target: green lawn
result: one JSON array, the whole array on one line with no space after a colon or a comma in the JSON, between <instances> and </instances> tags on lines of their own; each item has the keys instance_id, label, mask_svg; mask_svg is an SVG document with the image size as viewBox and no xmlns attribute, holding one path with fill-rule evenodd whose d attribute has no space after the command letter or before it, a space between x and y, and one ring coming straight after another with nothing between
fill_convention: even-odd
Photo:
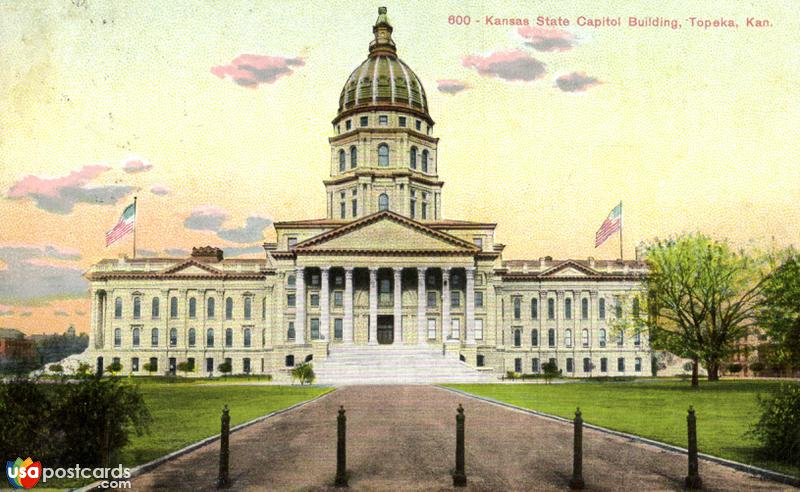
<instances>
[{"instance_id":1,"label":"green lawn","mask_svg":"<svg viewBox=\"0 0 800 492\"><path fill-rule=\"evenodd\" d=\"M775 389L780 383L773 381L723 381L712 383L701 381L700 390L691 390L688 382L677 381L649 382L582 382L571 384L492 384L448 385L453 388L513 404L518 406L572 419L576 408L580 406L585 422L683 447L687 447L686 426L686 413L690 404L696 408L698 423L698 445L701 452L794 475L800 477L800 464L791 465L761 458L758 454L758 442L745 433L759 417L756 394L765 394Z\"/></svg>"}]
</instances>

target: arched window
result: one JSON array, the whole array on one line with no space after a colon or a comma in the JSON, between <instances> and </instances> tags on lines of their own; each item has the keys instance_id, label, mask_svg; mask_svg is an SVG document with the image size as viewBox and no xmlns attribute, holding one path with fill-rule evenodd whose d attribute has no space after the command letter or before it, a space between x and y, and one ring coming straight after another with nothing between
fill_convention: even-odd
<instances>
[{"instance_id":1,"label":"arched window","mask_svg":"<svg viewBox=\"0 0 800 492\"><path fill-rule=\"evenodd\" d=\"M589 318L589 301L586 297L581 300L581 317L584 321L585 320Z\"/></svg>"},{"instance_id":2,"label":"arched window","mask_svg":"<svg viewBox=\"0 0 800 492\"><path fill-rule=\"evenodd\" d=\"M226 298L225 316L227 320L231 320L233 316L233 301L231 297Z\"/></svg>"},{"instance_id":3,"label":"arched window","mask_svg":"<svg viewBox=\"0 0 800 492\"><path fill-rule=\"evenodd\" d=\"M140 329L138 328L134 328L132 334L132 343L134 347L138 347L140 344Z\"/></svg>"},{"instance_id":4,"label":"arched window","mask_svg":"<svg viewBox=\"0 0 800 492\"><path fill-rule=\"evenodd\" d=\"M565 311L564 313L565 319L569 320L572 319L572 299L567 297L564 301L564 305Z\"/></svg>"},{"instance_id":5,"label":"arched window","mask_svg":"<svg viewBox=\"0 0 800 492\"><path fill-rule=\"evenodd\" d=\"M604 329L600 329L599 332L599 343L600 347L605 347L606 345L606 330Z\"/></svg>"},{"instance_id":6,"label":"arched window","mask_svg":"<svg viewBox=\"0 0 800 492\"><path fill-rule=\"evenodd\" d=\"M547 318L551 320L555 319L555 299L549 297L548 302L548 306L547 304L548 309Z\"/></svg>"},{"instance_id":7,"label":"arched window","mask_svg":"<svg viewBox=\"0 0 800 492\"><path fill-rule=\"evenodd\" d=\"M638 297L633 298L632 311L632 316L637 319L640 315L640 302Z\"/></svg>"},{"instance_id":8,"label":"arched window","mask_svg":"<svg viewBox=\"0 0 800 492\"><path fill-rule=\"evenodd\" d=\"M639 346L641 345L641 333L639 329L637 328L634 334L634 345L638 347Z\"/></svg>"},{"instance_id":9,"label":"arched window","mask_svg":"<svg viewBox=\"0 0 800 492\"><path fill-rule=\"evenodd\" d=\"M210 327L207 331L206 336L206 346L209 347L214 347L214 329Z\"/></svg>"},{"instance_id":10,"label":"arched window","mask_svg":"<svg viewBox=\"0 0 800 492\"><path fill-rule=\"evenodd\" d=\"M158 346L159 340L159 332L158 328L153 328L151 331L151 346L155 347Z\"/></svg>"},{"instance_id":11,"label":"arched window","mask_svg":"<svg viewBox=\"0 0 800 492\"><path fill-rule=\"evenodd\" d=\"M261 318L262 320L266 320L266 299L264 296L261 301Z\"/></svg>"},{"instance_id":12,"label":"arched window","mask_svg":"<svg viewBox=\"0 0 800 492\"><path fill-rule=\"evenodd\" d=\"M248 296L247 295L244 299L244 306L243 310L244 318L247 320L251 319L252 313L252 297Z\"/></svg>"},{"instance_id":13,"label":"arched window","mask_svg":"<svg viewBox=\"0 0 800 492\"><path fill-rule=\"evenodd\" d=\"M620 347L624 345L624 335L622 331L620 331L617 336L617 346L621 346Z\"/></svg>"},{"instance_id":14,"label":"arched window","mask_svg":"<svg viewBox=\"0 0 800 492\"><path fill-rule=\"evenodd\" d=\"M288 326L287 333L287 340L294 340L296 335L295 331L294 324L293 322L290 322Z\"/></svg>"},{"instance_id":15,"label":"arched window","mask_svg":"<svg viewBox=\"0 0 800 492\"><path fill-rule=\"evenodd\" d=\"M380 144L378 147L378 163L380 167L389 167L389 146L386 144Z\"/></svg>"},{"instance_id":16,"label":"arched window","mask_svg":"<svg viewBox=\"0 0 800 492\"><path fill-rule=\"evenodd\" d=\"M340 150L339 153L339 172L344 172L346 168L346 154L344 150Z\"/></svg>"},{"instance_id":17,"label":"arched window","mask_svg":"<svg viewBox=\"0 0 800 492\"><path fill-rule=\"evenodd\" d=\"M521 318L521 299L519 298L514 298L513 303L513 313L514 319L518 319L517 320Z\"/></svg>"},{"instance_id":18,"label":"arched window","mask_svg":"<svg viewBox=\"0 0 800 492\"><path fill-rule=\"evenodd\" d=\"M538 319L538 300L534 297L531 301L531 319Z\"/></svg>"},{"instance_id":19,"label":"arched window","mask_svg":"<svg viewBox=\"0 0 800 492\"><path fill-rule=\"evenodd\" d=\"M555 330L551 328L551 329L548 330L548 346L551 347L555 347L555 341L556 339L555 334Z\"/></svg>"},{"instance_id":20,"label":"arched window","mask_svg":"<svg viewBox=\"0 0 800 492\"><path fill-rule=\"evenodd\" d=\"M534 329L531 333L531 345L535 347L539 346L539 338L538 329Z\"/></svg>"},{"instance_id":21,"label":"arched window","mask_svg":"<svg viewBox=\"0 0 800 492\"><path fill-rule=\"evenodd\" d=\"M623 308L621 299L617 298L615 305L615 315L617 319L618 319L622 318L623 314Z\"/></svg>"},{"instance_id":22,"label":"arched window","mask_svg":"<svg viewBox=\"0 0 800 492\"><path fill-rule=\"evenodd\" d=\"M190 328L188 332L188 345L193 348L196 344L196 331L194 328Z\"/></svg>"},{"instance_id":23,"label":"arched window","mask_svg":"<svg viewBox=\"0 0 800 492\"><path fill-rule=\"evenodd\" d=\"M251 329L249 328L245 328L244 331L243 338L243 342L245 347L250 347L251 345Z\"/></svg>"},{"instance_id":24,"label":"arched window","mask_svg":"<svg viewBox=\"0 0 800 492\"><path fill-rule=\"evenodd\" d=\"M287 278L287 287L292 288L296 287L296 279L295 275L289 275Z\"/></svg>"},{"instance_id":25,"label":"arched window","mask_svg":"<svg viewBox=\"0 0 800 492\"><path fill-rule=\"evenodd\" d=\"M160 300L157 296L152 299L151 310L151 316L154 320L160 317Z\"/></svg>"},{"instance_id":26,"label":"arched window","mask_svg":"<svg viewBox=\"0 0 800 492\"><path fill-rule=\"evenodd\" d=\"M114 312L114 317L118 319L122 317L122 299L118 297L115 299Z\"/></svg>"},{"instance_id":27,"label":"arched window","mask_svg":"<svg viewBox=\"0 0 800 492\"><path fill-rule=\"evenodd\" d=\"M231 328L227 328L225 332L225 346L230 348L233 344L233 331Z\"/></svg>"},{"instance_id":28,"label":"arched window","mask_svg":"<svg viewBox=\"0 0 800 492\"><path fill-rule=\"evenodd\" d=\"M215 316L215 298L211 297L207 299L207 318L209 318L213 319Z\"/></svg>"},{"instance_id":29,"label":"arched window","mask_svg":"<svg viewBox=\"0 0 800 492\"><path fill-rule=\"evenodd\" d=\"M421 158L421 171L427 173L428 171L428 157L429 155L428 150L423 150Z\"/></svg>"},{"instance_id":30,"label":"arched window","mask_svg":"<svg viewBox=\"0 0 800 492\"><path fill-rule=\"evenodd\" d=\"M169 344L172 348L173 347L177 346L177 339L178 337L176 328L171 328L169 332Z\"/></svg>"},{"instance_id":31,"label":"arched window","mask_svg":"<svg viewBox=\"0 0 800 492\"><path fill-rule=\"evenodd\" d=\"M379 197L379 211L389 210L389 198L387 194L386 193L382 193Z\"/></svg>"},{"instance_id":32,"label":"arched window","mask_svg":"<svg viewBox=\"0 0 800 492\"><path fill-rule=\"evenodd\" d=\"M601 319L605 319L606 317L606 306L605 299L600 297L599 302L599 310L598 308L599 314L599 318Z\"/></svg>"},{"instance_id":33,"label":"arched window","mask_svg":"<svg viewBox=\"0 0 800 492\"><path fill-rule=\"evenodd\" d=\"M516 347L520 347L521 345L521 330L518 329L514 331L514 346Z\"/></svg>"},{"instance_id":34,"label":"arched window","mask_svg":"<svg viewBox=\"0 0 800 492\"><path fill-rule=\"evenodd\" d=\"M571 347L572 345L572 333L570 329L566 329L564 333L564 342L566 347Z\"/></svg>"},{"instance_id":35,"label":"arched window","mask_svg":"<svg viewBox=\"0 0 800 492\"><path fill-rule=\"evenodd\" d=\"M582 343L583 347L588 347L589 345L589 333L588 329L583 329L582 332Z\"/></svg>"},{"instance_id":36,"label":"arched window","mask_svg":"<svg viewBox=\"0 0 800 492\"><path fill-rule=\"evenodd\" d=\"M196 298L193 297L189 299L189 318L196 318Z\"/></svg>"},{"instance_id":37,"label":"arched window","mask_svg":"<svg viewBox=\"0 0 800 492\"><path fill-rule=\"evenodd\" d=\"M170 300L170 317L173 318L177 318L178 316L178 301L177 297L172 297Z\"/></svg>"},{"instance_id":38,"label":"arched window","mask_svg":"<svg viewBox=\"0 0 800 492\"><path fill-rule=\"evenodd\" d=\"M357 167L357 148L354 146L350 148L350 165L351 169Z\"/></svg>"},{"instance_id":39,"label":"arched window","mask_svg":"<svg viewBox=\"0 0 800 492\"><path fill-rule=\"evenodd\" d=\"M120 328L115 328L114 331L114 346L116 347L120 347L121 345L121 340L122 336Z\"/></svg>"},{"instance_id":40,"label":"arched window","mask_svg":"<svg viewBox=\"0 0 800 492\"><path fill-rule=\"evenodd\" d=\"M409 157L409 164L411 169L416 169L417 167L417 151L418 151L417 147L413 146L412 146L410 150Z\"/></svg>"},{"instance_id":41,"label":"arched window","mask_svg":"<svg viewBox=\"0 0 800 492\"><path fill-rule=\"evenodd\" d=\"M134 297L133 304L133 318L136 319L140 319L141 315L141 298L137 296L138 297Z\"/></svg>"}]
</instances>

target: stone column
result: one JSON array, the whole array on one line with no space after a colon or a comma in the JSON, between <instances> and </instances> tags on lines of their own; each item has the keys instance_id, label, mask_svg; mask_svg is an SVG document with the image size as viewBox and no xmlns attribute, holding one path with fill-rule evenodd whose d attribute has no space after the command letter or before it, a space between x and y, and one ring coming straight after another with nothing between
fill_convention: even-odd
<instances>
[{"instance_id":1,"label":"stone column","mask_svg":"<svg viewBox=\"0 0 800 492\"><path fill-rule=\"evenodd\" d=\"M475 267L466 267L466 297L465 304L466 326L466 345L475 346L475 335L474 330L475 320L474 309L475 311L474 298L474 281Z\"/></svg>"},{"instance_id":2,"label":"stone column","mask_svg":"<svg viewBox=\"0 0 800 492\"><path fill-rule=\"evenodd\" d=\"M426 285L425 281L427 267L417 267L418 279L418 304L417 315L418 341L419 345L423 346L427 345L426 326L426 307L427 303L426 292Z\"/></svg>"},{"instance_id":3,"label":"stone column","mask_svg":"<svg viewBox=\"0 0 800 492\"><path fill-rule=\"evenodd\" d=\"M378 345L377 336L378 303L377 280L378 267L370 267L369 272L369 345Z\"/></svg>"},{"instance_id":4,"label":"stone column","mask_svg":"<svg viewBox=\"0 0 800 492\"><path fill-rule=\"evenodd\" d=\"M393 322L393 344L399 344L402 340L402 268L394 268L393 272L394 276L394 283Z\"/></svg>"},{"instance_id":5,"label":"stone column","mask_svg":"<svg viewBox=\"0 0 800 492\"><path fill-rule=\"evenodd\" d=\"M442 270L442 333L443 341L446 341L451 338L451 310L450 287L450 268L445 266Z\"/></svg>"},{"instance_id":6,"label":"stone column","mask_svg":"<svg viewBox=\"0 0 800 492\"><path fill-rule=\"evenodd\" d=\"M329 313L330 315L329 296L329 274L330 266L323 266L321 269L320 306L321 311L320 316L320 336L321 340L330 340L329 334L330 328Z\"/></svg>"},{"instance_id":7,"label":"stone column","mask_svg":"<svg viewBox=\"0 0 800 492\"><path fill-rule=\"evenodd\" d=\"M353 323L354 319L353 314L353 267L345 267L345 287L343 303L344 307L343 332L343 343L350 345L353 343Z\"/></svg>"},{"instance_id":8,"label":"stone column","mask_svg":"<svg viewBox=\"0 0 800 492\"><path fill-rule=\"evenodd\" d=\"M296 287L295 334L295 340L297 344L305 344L305 333L306 319L305 286L304 267L298 266L296 273Z\"/></svg>"}]
</instances>

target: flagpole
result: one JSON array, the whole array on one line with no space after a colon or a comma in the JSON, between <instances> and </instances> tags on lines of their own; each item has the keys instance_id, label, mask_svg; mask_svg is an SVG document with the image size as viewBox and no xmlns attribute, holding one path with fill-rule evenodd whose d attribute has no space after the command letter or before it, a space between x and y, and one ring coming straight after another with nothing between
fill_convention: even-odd
<instances>
[{"instance_id":1,"label":"flagpole","mask_svg":"<svg viewBox=\"0 0 800 492\"><path fill-rule=\"evenodd\" d=\"M138 197L134 196L134 212L133 235L133 259L137 258L136 257L136 221L137 223L136 216L137 212L138 214L137 205L137 198Z\"/></svg>"},{"instance_id":2,"label":"flagpole","mask_svg":"<svg viewBox=\"0 0 800 492\"><path fill-rule=\"evenodd\" d=\"M620 259L624 261L623 250L623 222L624 224L623 216L622 201L620 201L620 224L619 231Z\"/></svg>"}]
</instances>

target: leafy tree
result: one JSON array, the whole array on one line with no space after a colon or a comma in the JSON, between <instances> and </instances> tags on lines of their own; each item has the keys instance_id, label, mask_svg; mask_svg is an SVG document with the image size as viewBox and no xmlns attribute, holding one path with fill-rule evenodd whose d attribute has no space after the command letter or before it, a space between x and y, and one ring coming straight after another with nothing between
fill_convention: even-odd
<instances>
[{"instance_id":1,"label":"leafy tree","mask_svg":"<svg viewBox=\"0 0 800 492\"><path fill-rule=\"evenodd\" d=\"M553 361L548 361L541 366L546 383L549 384L553 378L559 376L559 370L556 363Z\"/></svg>"},{"instance_id":2,"label":"leafy tree","mask_svg":"<svg viewBox=\"0 0 800 492\"><path fill-rule=\"evenodd\" d=\"M118 361L114 361L106 367L106 370L113 375L115 375L120 372L121 372L123 367L122 366L121 362Z\"/></svg>"},{"instance_id":3,"label":"leafy tree","mask_svg":"<svg viewBox=\"0 0 800 492\"><path fill-rule=\"evenodd\" d=\"M76 371L77 376L78 375L86 375L90 374L91 370L91 366L89 364L82 362L80 362Z\"/></svg>"},{"instance_id":4,"label":"leafy tree","mask_svg":"<svg viewBox=\"0 0 800 492\"><path fill-rule=\"evenodd\" d=\"M763 399L759 394L758 402L762 412L759 421L753 426L751 433L761 441L763 451L768 457L795 464L800 462L800 384L787 384L782 386L772 395Z\"/></svg>"},{"instance_id":5,"label":"leafy tree","mask_svg":"<svg viewBox=\"0 0 800 492\"><path fill-rule=\"evenodd\" d=\"M188 361L184 361L177 364L177 370L184 373L185 376L188 376L188 372L193 372L194 370L193 364L192 364Z\"/></svg>"},{"instance_id":6,"label":"leafy tree","mask_svg":"<svg viewBox=\"0 0 800 492\"><path fill-rule=\"evenodd\" d=\"M148 363L143 364L142 368L151 375L157 370L157 364L153 364L150 362L146 362Z\"/></svg>"},{"instance_id":7,"label":"leafy tree","mask_svg":"<svg viewBox=\"0 0 800 492\"><path fill-rule=\"evenodd\" d=\"M51 385L38 384L34 381L26 378L16 378L0 384L0 416L3 416L4 425L0 425L0 456L7 457L24 455L39 457L52 454L53 448L49 424L53 423L50 418L52 404L45 389Z\"/></svg>"},{"instance_id":8,"label":"leafy tree","mask_svg":"<svg viewBox=\"0 0 800 492\"><path fill-rule=\"evenodd\" d=\"M730 363L727 368L729 373L733 374L737 374L743 370L743 368L742 364L736 363Z\"/></svg>"},{"instance_id":9,"label":"leafy tree","mask_svg":"<svg viewBox=\"0 0 800 492\"><path fill-rule=\"evenodd\" d=\"M757 315L757 319L761 327L765 330L771 341L769 352L776 365L786 368L800 368L800 254L792 248L780 254L783 258L776 261L781 262L765 284L762 298Z\"/></svg>"},{"instance_id":10,"label":"leafy tree","mask_svg":"<svg viewBox=\"0 0 800 492\"><path fill-rule=\"evenodd\" d=\"M225 376L231 373L232 371L232 365L231 363L226 361L218 365L218 370Z\"/></svg>"},{"instance_id":11,"label":"leafy tree","mask_svg":"<svg viewBox=\"0 0 800 492\"><path fill-rule=\"evenodd\" d=\"M650 270L644 281L645 292L642 300L648 315L624 322L638 330L648 330L652 348L666 350L692 361L692 387L699 386L698 369L701 360L706 368L709 380L718 380L721 364L736 351L735 342L745 335L753 323L758 299L768 276L764 261L754 258L744 251L736 251L727 242L715 240L701 234L690 234L664 240L656 240L647 247L646 258Z\"/></svg>"},{"instance_id":12,"label":"leafy tree","mask_svg":"<svg viewBox=\"0 0 800 492\"><path fill-rule=\"evenodd\" d=\"M312 364L305 362L297 366L292 369L292 380L299 380L302 385L306 383L310 384L314 381L316 376L313 370Z\"/></svg>"}]
</instances>

